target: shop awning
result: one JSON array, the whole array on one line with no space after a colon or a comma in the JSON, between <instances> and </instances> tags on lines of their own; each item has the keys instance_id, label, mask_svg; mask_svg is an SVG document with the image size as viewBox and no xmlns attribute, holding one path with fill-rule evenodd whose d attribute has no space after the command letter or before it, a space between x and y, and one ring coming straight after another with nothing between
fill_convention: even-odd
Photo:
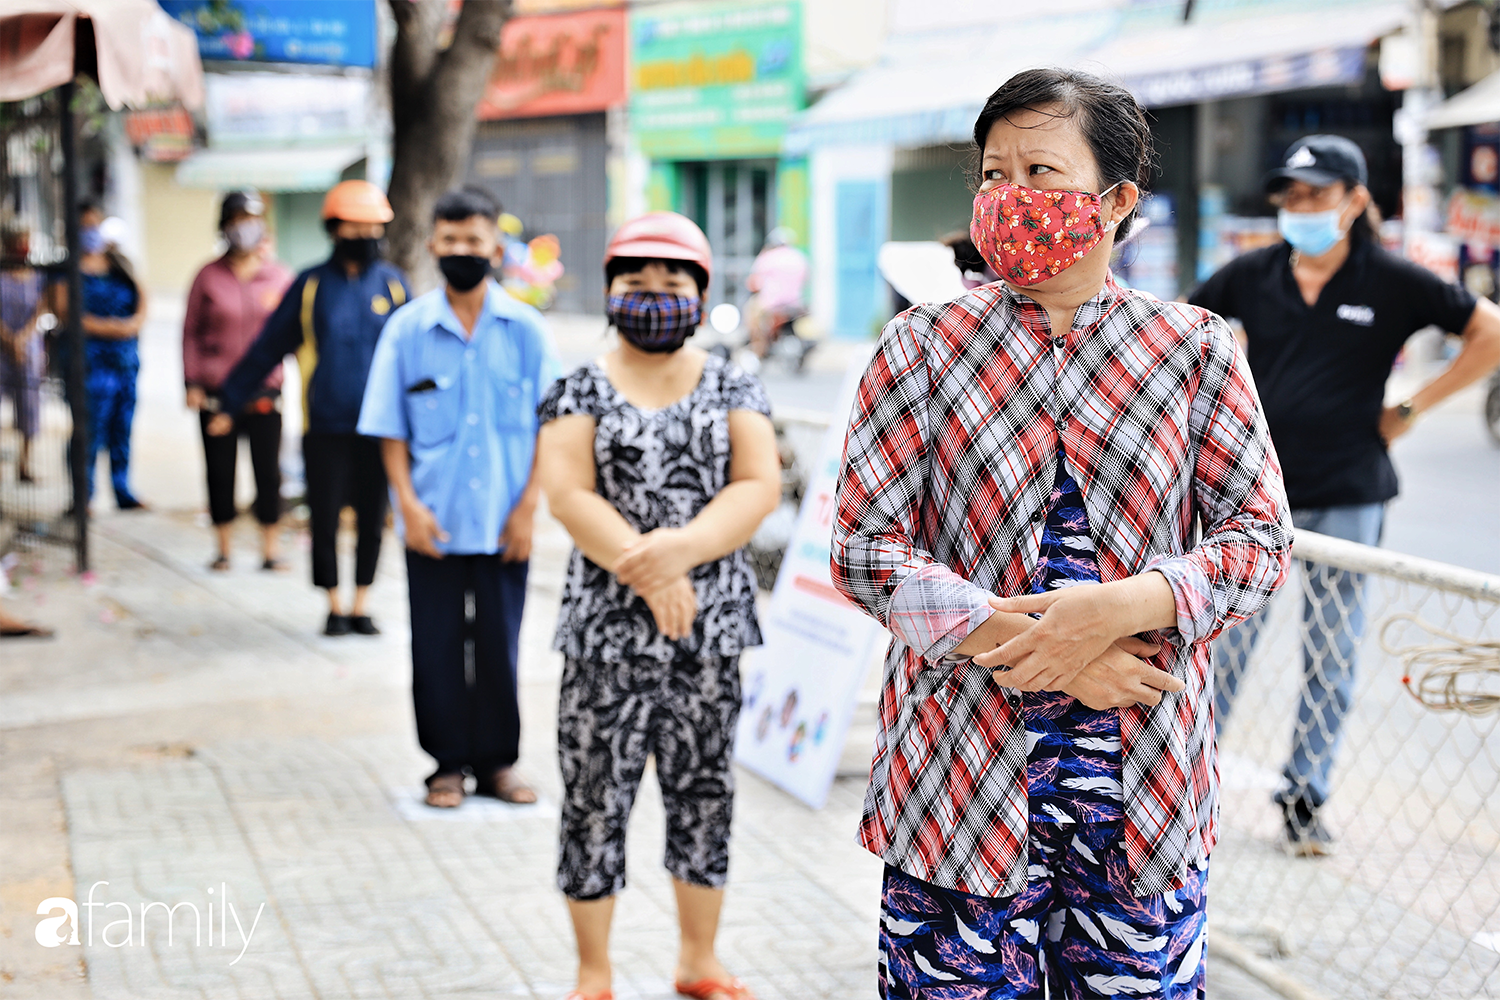
<instances>
[{"instance_id":1,"label":"shop awning","mask_svg":"<svg viewBox=\"0 0 1500 1000\"><path fill-rule=\"evenodd\" d=\"M203 103L203 75L194 32L173 20L153 0L3 0L0 4L0 46L4 69L0 74L0 101L19 101L71 81L78 72L95 76L105 101L113 110L175 100L192 109Z\"/></svg>"},{"instance_id":2,"label":"shop awning","mask_svg":"<svg viewBox=\"0 0 1500 1000\"><path fill-rule=\"evenodd\" d=\"M1076 49L1098 44L1117 23L1117 15L1107 11L1051 17L1045 29L1052 46L1042 58L1035 47L1016 40L1027 33L1028 26L985 24L894 39L887 45L882 62L859 73L795 119L783 141L783 151L794 156L820 145L887 144L905 148L967 141L983 103L1003 79L1024 68L1067 61Z\"/></svg>"},{"instance_id":3,"label":"shop awning","mask_svg":"<svg viewBox=\"0 0 1500 1000\"><path fill-rule=\"evenodd\" d=\"M216 149L202 150L181 163L175 171L178 186L219 190L248 187L266 191L320 191L329 189L340 180L343 171L366 155L362 144L327 148L291 148L268 150L238 150Z\"/></svg>"},{"instance_id":4,"label":"shop awning","mask_svg":"<svg viewBox=\"0 0 1500 1000\"><path fill-rule=\"evenodd\" d=\"M1028 34L1014 25L973 27L961 33L904 40L890 46L885 61L859 74L797 118L785 138L784 151L795 156L819 145L884 144L908 147L965 141L986 98L1003 81L1018 70L1039 65L1068 65L1123 82L1148 106L1162 106L1312 87L1357 84L1364 79L1368 45L1405 24L1407 4L1384 2L1345 11L1323 10L1175 26L1151 31L1116 32L1117 21L1099 13L1078 17L1069 30L1048 29L1049 40L1074 39L1075 49L1049 49L1046 58L1038 58L1036 47L1017 41Z\"/></svg>"},{"instance_id":5,"label":"shop awning","mask_svg":"<svg viewBox=\"0 0 1500 1000\"><path fill-rule=\"evenodd\" d=\"M1103 72L1125 83L1145 106L1170 106L1224 98L1326 86L1357 85L1365 78L1367 51L1373 42L1402 27L1409 16L1408 4L1385 2L1342 11L1321 10L1184 25L1152 32L1119 36L1075 63L1081 69Z\"/></svg>"},{"instance_id":6,"label":"shop awning","mask_svg":"<svg viewBox=\"0 0 1500 1000\"><path fill-rule=\"evenodd\" d=\"M1438 129L1488 123L1500 122L1500 72L1497 72L1435 106L1426 117L1425 124L1428 129Z\"/></svg>"}]
</instances>

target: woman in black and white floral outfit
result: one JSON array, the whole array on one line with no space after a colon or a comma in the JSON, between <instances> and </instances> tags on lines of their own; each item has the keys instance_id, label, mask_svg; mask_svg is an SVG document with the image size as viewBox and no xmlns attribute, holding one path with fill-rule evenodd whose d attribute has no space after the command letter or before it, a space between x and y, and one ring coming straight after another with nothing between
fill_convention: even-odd
<instances>
[{"instance_id":1,"label":"woman in black and white floral outfit","mask_svg":"<svg viewBox=\"0 0 1500 1000\"><path fill-rule=\"evenodd\" d=\"M662 211L630 221L613 238L605 257L609 315L621 338L617 348L553 384L539 406L538 474L552 512L575 538L555 645L566 654L559 709L559 757L564 782L558 884L567 896L579 949L579 980L571 1000L608 1000L611 996L607 944L614 897L625 885L625 830L647 757L654 755L667 817L666 867L673 877L681 927L681 950L675 976L678 993L707 1000L746 1000L751 994L717 961L714 944L727 869L733 786L730 755L740 702L739 653L762 640L754 609L755 581L742 547L779 499L779 464L767 397L758 379L685 342L699 324L712 261L707 239L689 219Z\"/></svg>"}]
</instances>

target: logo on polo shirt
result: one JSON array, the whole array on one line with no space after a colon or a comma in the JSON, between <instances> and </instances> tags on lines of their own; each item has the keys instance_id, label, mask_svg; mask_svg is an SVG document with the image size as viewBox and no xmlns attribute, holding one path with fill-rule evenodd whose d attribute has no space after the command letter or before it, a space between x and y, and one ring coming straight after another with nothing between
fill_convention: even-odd
<instances>
[{"instance_id":1,"label":"logo on polo shirt","mask_svg":"<svg viewBox=\"0 0 1500 1000\"><path fill-rule=\"evenodd\" d=\"M1311 167L1316 165L1316 157L1309 147L1304 146L1298 149L1287 158L1285 168L1294 168Z\"/></svg>"},{"instance_id":2,"label":"logo on polo shirt","mask_svg":"<svg viewBox=\"0 0 1500 1000\"><path fill-rule=\"evenodd\" d=\"M1365 305L1358 305L1344 304L1337 307L1336 314L1339 319L1353 324L1368 327L1373 325L1375 314L1373 308Z\"/></svg>"}]
</instances>

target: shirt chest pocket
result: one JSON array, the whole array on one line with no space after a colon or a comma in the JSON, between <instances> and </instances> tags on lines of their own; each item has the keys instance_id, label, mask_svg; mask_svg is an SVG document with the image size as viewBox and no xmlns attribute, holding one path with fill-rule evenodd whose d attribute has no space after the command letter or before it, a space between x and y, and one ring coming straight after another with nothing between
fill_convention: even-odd
<instances>
[{"instance_id":1,"label":"shirt chest pocket","mask_svg":"<svg viewBox=\"0 0 1500 1000\"><path fill-rule=\"evenodd\" d=\"M455 378L445 375L425 378L416 383L417 391L408 390L408 411L413 447L429 448L446 443L456 435L460 421L459 385Z\"/></svg>"},{"instance_id":2,"label":"shirt chest pocket","mask_svg":"<svg viewBox=\"0 0 1500 1000\"><path fill-rule=\"evenodd\" d=\"M490 361L488 374L492 395L496 425L508 429L532 429L535 425L536 392L534 382L529 376L523 375L519 359L507 356L510 352L497 351Z\"/></svg>"}]
</instances>

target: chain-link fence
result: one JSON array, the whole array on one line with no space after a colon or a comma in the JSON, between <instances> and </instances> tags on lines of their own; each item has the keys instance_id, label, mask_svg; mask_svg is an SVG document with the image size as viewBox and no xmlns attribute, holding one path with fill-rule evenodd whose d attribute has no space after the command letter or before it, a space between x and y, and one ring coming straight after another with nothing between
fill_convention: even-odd
<instances>
[{"instance_id":1,"label":"chain-link fence","mask_svg":"<svg viewBox=\"0 0 1500 1000\"><path fill-rule=\"evenodd\" d=\"M1216 651L1219 706L1239 682L1231 714L1220 713L1221 835L1211 863L1216 928L1270 960L1264 965L1328 998L1468 998L1500 996L1500 623L1500 578L1300 531L1294 544L1298 570L1269 609L1255 650L1245 657L1248 628L1229 634Z\"/></svg>"}]
</instances>

